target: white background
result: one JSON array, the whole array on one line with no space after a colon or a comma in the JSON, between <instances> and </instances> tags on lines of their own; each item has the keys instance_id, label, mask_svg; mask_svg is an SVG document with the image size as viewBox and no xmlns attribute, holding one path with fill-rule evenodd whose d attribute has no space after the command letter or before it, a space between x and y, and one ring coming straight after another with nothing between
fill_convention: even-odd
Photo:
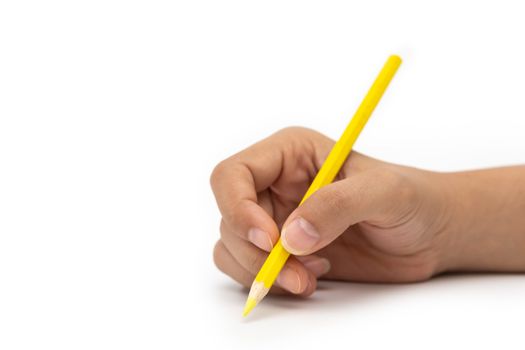
<instances>
[{"instance_id":1,"label":"white background","mask_svg":"<svg viewBox=\"0 0 525 350\"><path fill-rule=\"evenodd\" d=\"M324 284L312 299L267 298L245 321L240 318L246 292L214 268L211 251L218 234L219 216L207 180L216 162L283 127L295 125L309 126L337 139L388 55L398 52L405 61L356 145L356 150L383 160L442 171L525 163L525 77L524 12L519 1L240 1L16 1L0 1L0 349L133 349L240 348L317 348L328 349L401 348L405 349L482 348L524 349L525 279L520 275L460 275L440 277L427 283L406 285Z\"/></svg>"}]
</instances>

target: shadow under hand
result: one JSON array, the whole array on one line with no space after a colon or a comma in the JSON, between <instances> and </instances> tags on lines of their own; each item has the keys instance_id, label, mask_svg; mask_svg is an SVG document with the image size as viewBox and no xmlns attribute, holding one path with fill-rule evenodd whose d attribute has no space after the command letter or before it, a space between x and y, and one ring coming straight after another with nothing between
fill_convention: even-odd
<instances>
[{"instance_id":1,"label":"shadow under hand","mask_svg":"<svg viewBox=\"0 0 525 350\"><path fill-rule=\"evenodd\" d=\"M249 323L272 318L286 317L292 309L294 314L307 316L309 314L325 314L329 316L336 312L348 310L354 311L359 308L373 308L385 302L397 301L405 297L426 295L430 298L442 292L446 289L462 288L468 285L493 283L494 278L501 279L510 278L514 275L482 274L459 274L455 273L438 276L430 280L422 282L397 284L385 283L367 283L324 281L319 281L317 290L310 298L301 298L291 295L268 295L254 310L248 317L243 318L243 322ZM239 288L229 283L222 288L221 298L226 297L239 306L239 316L242 310L247 294L247 288Z\"/></svg>"},{"instance_id":2,"label":"shadow under hand","mask_svg":"<svg viewBox=\"0 0 525 350\"><path fill-rule=\"evenodd\" d=\"M327 281L319 281L317 290L311 297L303 298L291 295L268 295L249 316L243 319L244 322L253 322L278 316L283 314L288 314L292 309L294 313L332 313L335 309L339 310L343 308L354 309L358 307L362 307L370 302L375 302L379 299L387 297L393 293L396 289L403 288L403 285L362 283Z\"/></svg>"}]
</instances>

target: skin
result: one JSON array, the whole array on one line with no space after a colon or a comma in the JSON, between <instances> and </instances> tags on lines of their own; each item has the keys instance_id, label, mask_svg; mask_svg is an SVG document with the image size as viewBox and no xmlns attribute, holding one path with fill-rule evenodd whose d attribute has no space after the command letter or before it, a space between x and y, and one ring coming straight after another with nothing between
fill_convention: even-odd
<instances>
[{"instance_id":1,"label":"skin","mask_svg":"<svg viewBox=\"0 0 525 350\"><path fill-rule=\"evenodd\" d=\"M288 260L271 292L308 296L315 291L318 279L391 283L423 281L446 271L486 271L525 272L525 166L521 166L454 173L437 173L383 162L353 151L333 183L317 191L298 208L299 202L335 142L314 130L293 127L282 130L219 163L213 171L210 182L222 216L220 227L221 236L214 249L214 261L219 269L244 286L249 287L281 232L284 247L293 254Z\"/></svg>"}]
</instances>

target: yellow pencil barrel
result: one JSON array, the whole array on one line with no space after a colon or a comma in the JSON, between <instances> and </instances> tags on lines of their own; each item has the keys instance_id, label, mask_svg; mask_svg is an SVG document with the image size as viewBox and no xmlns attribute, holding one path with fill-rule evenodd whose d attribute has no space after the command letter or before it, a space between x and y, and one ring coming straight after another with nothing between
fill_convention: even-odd
<instances>
[{"instance_id":1,"label":"yellow pencil barrel","mask_svg":"<svg viewBox=\"0 0 525 350\"><path fill-rule=\"evenodd\" d=\"M300 203L301 204L311 195L320 188L332 182L349 155L356 140L382 96L401 63L401 57L392 54L388 59L343 133L332 149L328 156ZM272 250L256 277L254 284L259 283L263 283L266 290L270 289L287 260L290 254L283 247L280 239ZM255 306L253 299L249 299L251 305L245 315Z\"/></svg>"},{"instance_id":2,"label":"yellow pencil barrel","mask_svg":"<svg viewBox=\"0 0 525 350\"><path fill-rule=\"evenodd\" d=\"M388 59L357 110L340 138L336 143L304 196L300 204L305 201L308 197L320 188L331 183L346 160L355 142L392 79L401 63L400 56L392 55Z\"/></svg>"}]
</instances>

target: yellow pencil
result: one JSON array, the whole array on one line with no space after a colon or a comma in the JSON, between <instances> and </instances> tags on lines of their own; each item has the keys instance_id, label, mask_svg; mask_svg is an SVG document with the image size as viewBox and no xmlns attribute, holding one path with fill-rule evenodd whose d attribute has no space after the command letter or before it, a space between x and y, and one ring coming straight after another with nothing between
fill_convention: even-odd
<instances>
[{"instance_id":1,"label":"yellow pencil","mask_svg":"<svg viewBox=\"0 0 525 350\"><path fill-rule=\"evenodd\" d=\"M307 198L320 188L332 182L351 151L352 147L356 140L382 96L401 63L401 57L392 54L388 59L350 122L340 138L336 143L301 201L299 205L303 203ZM244 309L243 316L248 315L255 306L266 296L274 282L287 260L290 254L283 248L280 239L271 252L257 275L251 287L247 301Z\"/></svg>"}]
</instances>

